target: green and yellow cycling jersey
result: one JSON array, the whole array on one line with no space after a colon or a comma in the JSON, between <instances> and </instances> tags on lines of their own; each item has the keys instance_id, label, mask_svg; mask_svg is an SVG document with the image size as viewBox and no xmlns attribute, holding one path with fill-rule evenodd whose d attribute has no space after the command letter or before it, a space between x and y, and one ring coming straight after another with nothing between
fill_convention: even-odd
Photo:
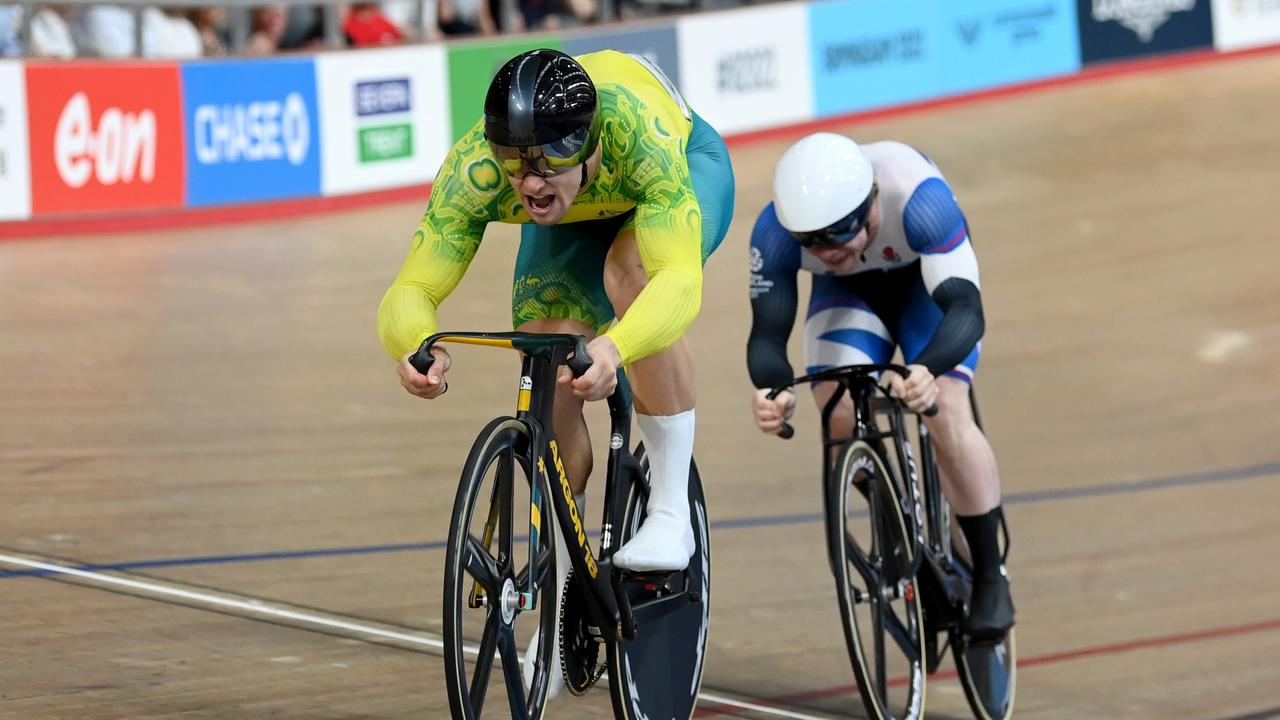
<instances>
[{"instance_id":1,"label":"green and yellow cycling jersey","mask_svg":"<svg viewBox=\"0 0 1280 720\"><path fill-rule=\"evenodd\" d=\"M560 223L596 220L635 211L632 224L649 283L627 312L607 333L619 350L624 364L662 351L679 339L700 310L702 278L701 215L685 152L692 127L691 113L664 76L641 60L617 51L603 51L577 57L596 85L601 121L601 166L595 177L580 193ZM415 234L409 254L378 310L378 333L386 351L397 360L437 330L436 310L463 277L479 246L488 222L529 223L531 219L492 156L480 121L451 148L435 180L427 210Z\"/></svg>"}]
</instances>

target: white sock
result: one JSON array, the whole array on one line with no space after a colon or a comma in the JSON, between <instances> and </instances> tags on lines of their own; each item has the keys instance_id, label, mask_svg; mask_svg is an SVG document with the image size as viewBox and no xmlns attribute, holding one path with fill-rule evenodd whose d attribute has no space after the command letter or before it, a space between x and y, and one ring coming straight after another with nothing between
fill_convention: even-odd
<instances>
[{"instance_id":1,"label":"white sock","mask_svg":"<svg viewBox=\"0 0 1280 720\"><path fill-rule=\"evenodd\" d=\"M549 674L547 699L550 700L561 694L565 687L563 671L561 665L559 643L559 623L564 587L571 568L570 552L567 539L563 536L554 518L550 518L557 542L556 560L555 611L555 628L556 636L553 641L553 656ZM533 636L526 651L523 666L523 672L526 688L531 685L541 631L541 627ZM585 493L573 496L580 515L585 512Z\"/></svg>"},{"instance_id":2,"label":"white sock","mask_svg":"<svg viewBox=\"0 0 1280 720\"><path fill-rule=\"evenodd\" d=\"M688 472L692 458L695 430L695 411L691 410L671 416L636 415L637 425L644 440L650 467L650 494L646 507L647 515L636 535L613 556L617 566L637 571L672 571L685 569L696 548L689 513L688 490Z\"/></svg>"}]
</instances>

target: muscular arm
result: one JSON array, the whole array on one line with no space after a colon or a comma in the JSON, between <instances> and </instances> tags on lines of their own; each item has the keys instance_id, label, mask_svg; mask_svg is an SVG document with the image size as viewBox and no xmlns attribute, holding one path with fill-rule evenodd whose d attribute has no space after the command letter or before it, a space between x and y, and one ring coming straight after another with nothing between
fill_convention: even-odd
<instances>
[{"instance_id":1,"label":"muscular arm","mask_svg":"<svg viewBox=\"0 0 1280 720\"><path fill-rule=\"evenodd\" d=\"M497 191L502 187L497 167L479 143L484 140L476 129L456 145L444 162L434 184L428 209L414 235L411 248L397 276L383 298L377 314L377 333L388 354L398 360L437 330L436 310L463 277L479 246L487 221L497 218Z\"/></svg>"},{"instance_id":2,"label":"muscular arm","mask_svg":"<svg viewBox=\"0 0 1280 720\"><path fill-rule=\"evenodd\" d=\"M799 248L778 224L771 206L759 217L753 230L749 259L752 324L747 346L747 358L749 374L756 388L774 387L789 381L795 376L787 356L787 342L795 321L798 300L797 277L799 266Z\"/></svg>"},{"instance_id":3,"label":"muscular arm","mask_svg":"<svg viewBox=\"0 0 1280 720\"><path fill-rule=\"evenodd\" d=\"M649 281L623 317L606 333L617 346L624 365L665 350L682 336L699 312L702 292L701 215L683 152L668 151L641 161L633 171L641 199L637 202L635 225L637 247Z\"/></svg>"},{"instance_id":4,"label":"muscular arm","mask_svg":"<svg viewBox=\"0 0 1280 720\"><path fill-rule=\"evenodd\" d=\"M921 273L926 288L943 313L943 318L934 335L914 362L926 366L934 376L940 376L960 364L984 334L985 322L981 300L978 262L968 235L967 224L949 187L941 179L933 178L921 184L909 201L904 218L904 224L909 244L921 254Z\"/></svg>"},{"instance_id":5,"label":"muscular arm","mask_svg":"<svg viewBox=\"0 0 1280 720\"><path fill-rule=\"evenodd\" d=\"M483 229L466 226L451 230L441 228L428 209L428 213L415 233L410 251L397 276L383 298L377 314L377 329L380 340L390 356L398 360L437 330L436 310L461 280L479 245Z\"/></svg>"}]
</instances>

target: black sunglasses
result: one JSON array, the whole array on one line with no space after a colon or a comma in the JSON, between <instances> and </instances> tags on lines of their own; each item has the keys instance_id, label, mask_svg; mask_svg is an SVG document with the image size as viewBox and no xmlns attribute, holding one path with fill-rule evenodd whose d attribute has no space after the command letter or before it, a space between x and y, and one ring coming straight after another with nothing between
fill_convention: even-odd
<instances>
[{"instance_id":1,"label":"black sunglasses","mask_svg":"<svg viewBox=\"0 0 1280 720\"><path fill-rule=\"evenodd\" d=\"M814 231L792 232L791 234L802 247L807 248L816 246L825 247L838 247L850 241L867 227L871 208L878 194L878 184L873 184L871 192L863 202L846 216L826 227Z\"/></svg>"}]
</instances>

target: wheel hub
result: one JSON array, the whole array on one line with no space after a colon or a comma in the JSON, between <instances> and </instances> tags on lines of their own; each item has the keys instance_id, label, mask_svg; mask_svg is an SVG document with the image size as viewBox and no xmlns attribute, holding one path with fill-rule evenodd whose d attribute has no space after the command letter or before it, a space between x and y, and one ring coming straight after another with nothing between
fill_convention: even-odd
<instances>
[{"instance_id":1,"label":"wheel hub","mask_svg":"<svg viewBox=\"0 0 1280 720\"><path fill-rule=\"evenodd\" d=\"M513 621L520 602L520 596L515 587L513 580L509 578L504 581L501 595L500 606L503 622L509 626Z\"/></svg>"}]
</instances>

